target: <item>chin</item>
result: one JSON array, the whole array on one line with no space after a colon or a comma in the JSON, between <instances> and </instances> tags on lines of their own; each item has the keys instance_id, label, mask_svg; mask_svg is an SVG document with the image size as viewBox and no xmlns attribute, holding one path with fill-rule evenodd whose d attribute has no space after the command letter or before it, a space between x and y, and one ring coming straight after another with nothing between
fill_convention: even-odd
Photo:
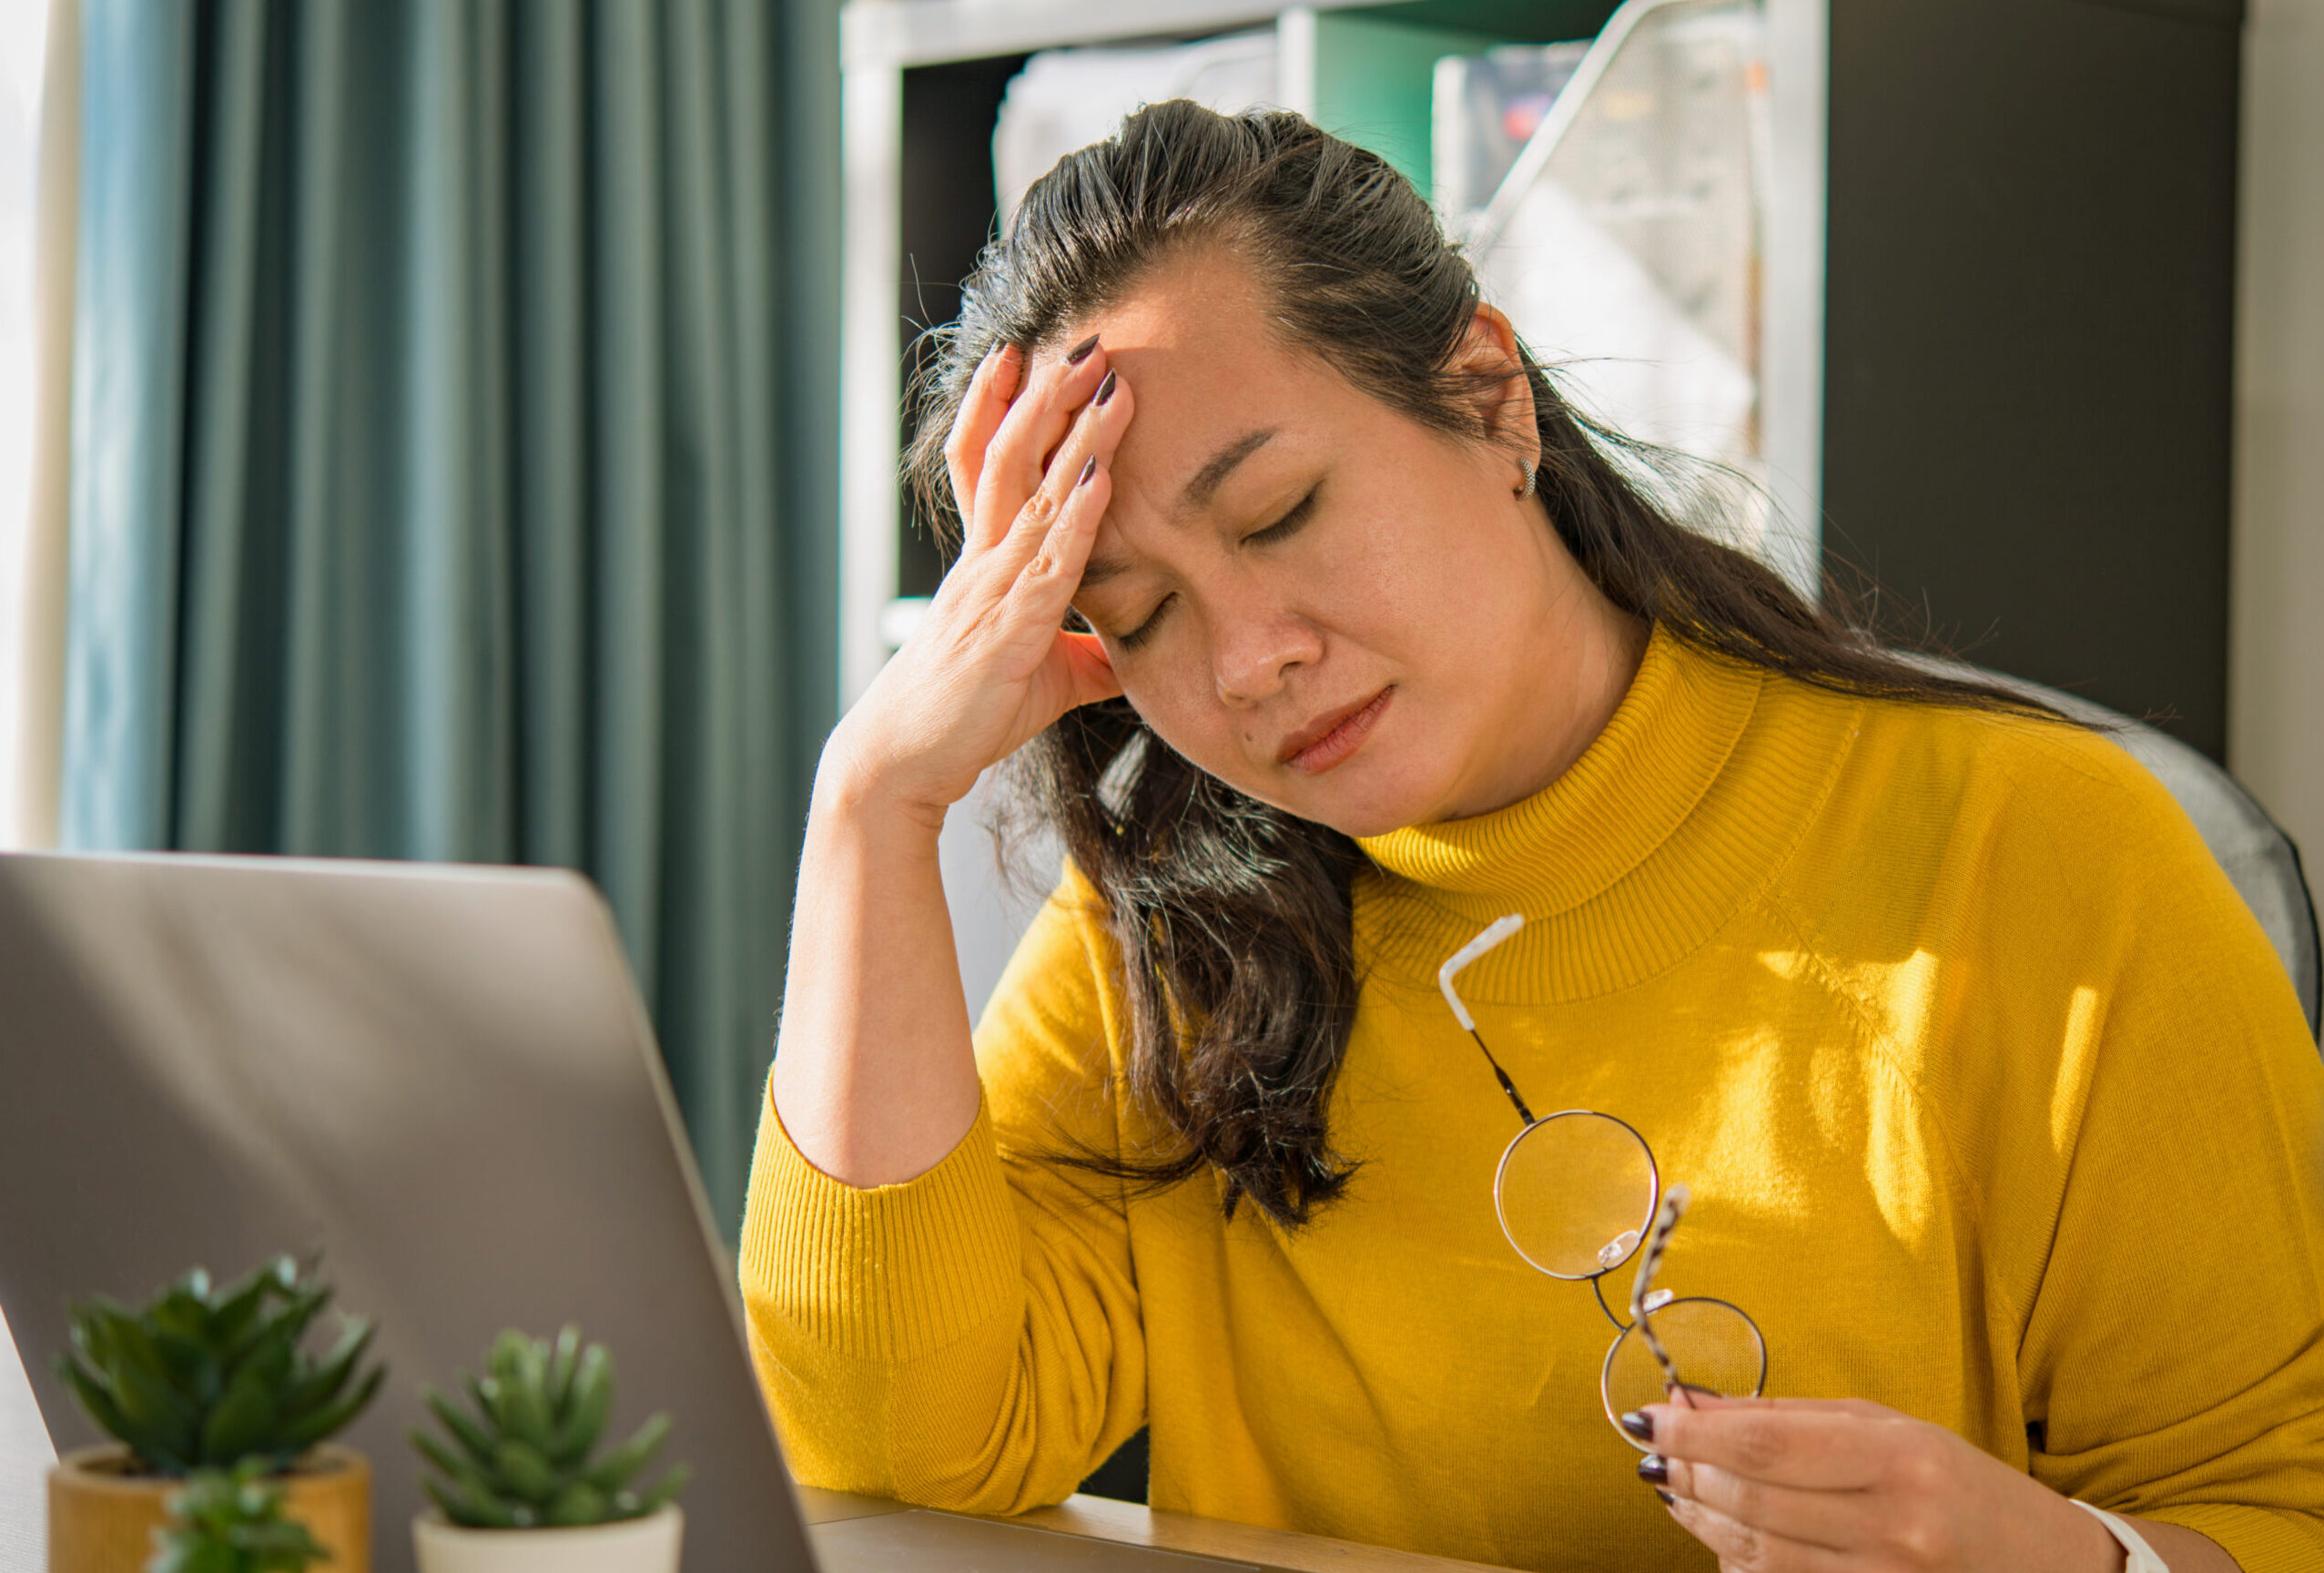
<instances>
[{"instance_id":1,"label":"chin","mask_svg":"<svg viewBox=\"0 0 2324 1573\"><path fill-rule=\"evenodd\" d=\"M1440 798L1407 780L1395 780L1387 771L1359 775L1356 767L1372 762L1358 757L1324 776L1298 784L1306 788L1292 799L1268 798L1289 812L1354 837L1378 836L1438 817L1432 807Z\"/></svg>"},{"instance_id":2,"label":"chin","mask_svg":"<svg viewBox=\"0 0 2324 1573\"><path fill-rule=\"evenodd\" d=\"M1215 769L1198 756L1180 749L1197 767L1237 791L1302 819L1320 824L1354 838L1375 836L1443 817L1438 807L1450 799L1454 784L1448 779L1421 778L1391 751L1365 748L1321 776L1303 776L1276 766L1253 780L1248 758L1234 759L1231 769Z\"/></svg>"},{"instance_id":3,"label":"chin","mask_svg":"<svg viewBox=\"0 0 2324 1573\"><path fill-rule=\"evenodd\" d=\"M1426 816L1389 811L1375 811L1363 814L1335 814L1328 817L1317 817L1317 821L1354 839L1380 836L1421 822Z\"/></svg>"}]
</instances>

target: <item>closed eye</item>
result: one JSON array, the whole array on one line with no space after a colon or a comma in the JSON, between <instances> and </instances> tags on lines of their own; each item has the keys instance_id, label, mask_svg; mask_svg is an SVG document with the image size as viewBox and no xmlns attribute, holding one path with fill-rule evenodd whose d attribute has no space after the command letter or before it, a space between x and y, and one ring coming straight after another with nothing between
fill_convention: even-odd
<instances>
[{"instance_id":1,"label":"closed eye","mask_svg":"<svg viewBox=\"0 0 2324 1573\"><path fill-rule=\"evenodd\" d=\"M1166 608L1175 597L1173 595L1165 597L1138 627L1117 635L1117 643L1126 649L1135 649L1149 639Z\"/></svg>"},{"instance_id":2,"label":"closed eye","mask_svg":"<svg viewBox=\"0 0 2324 1573\"><path fill-rule=\"evenodd\" d=\"M1271 544L1289 538L1299 531L1313 516L1321 490L1320 482L1274 523L1243 538L1243 544ZM1171 595L1164 598L1138 627L1117 635L1117 643L1125 649L1134 650L1150 639L1163 614L1176 596Z\"/></svg>"},{"instance_id":3,"label":"closed eye","mask_svg":"<svg viewBox=\"0 0 2324 1573\"><path fill-rule=\"evenodd\" d=\"M1267 544L1287 538L1297 532L1312 517L1320 492L1320 484L1310 492L1274 523L1243 538L1245 543Z\"/></svg>"}]
</instances>

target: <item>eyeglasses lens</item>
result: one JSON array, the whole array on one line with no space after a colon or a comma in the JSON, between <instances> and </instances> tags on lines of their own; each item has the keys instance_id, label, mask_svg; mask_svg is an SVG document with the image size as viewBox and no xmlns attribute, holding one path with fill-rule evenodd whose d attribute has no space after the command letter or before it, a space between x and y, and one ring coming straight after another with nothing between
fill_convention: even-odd
<instances>
[{"instance_id":1,"label":"eyeglasses lens","mask_svg":"<svg viewBox=\"0 0 2324 1573\"><path fill-rule=\"evenodd\" d=\"M1717 1299L1690 1297L1670 1301L1650 1314L1653 1328L1685 1385L1723 1395L1750 1397L1762 1391L1766 1370L1765 1345L1755 1324L1739 1308ZM1603 1398L1609 1419L1666 1399L1666 1375L1637 1328L1622 1333L1607 1357L1602 1381Z\"/></svg>"},{"instance_id":2,"label":"eyeglasses lens","mask_svg":"<svg viewBox=\"0 0 2324 1573\"><path fill-rule=\"evenodd\" d=\"M1500 1222L1512 1245L1532 1266L1561 1279L1586 1279L1610 1271L1630 1257L1655 1211L1658 1187L1652 1157L1639 1135L1618 1120L1584 1111L1552 1115L1527 1127L1505 1152L1494 1190Z\"/></svg>"}]
</instances>

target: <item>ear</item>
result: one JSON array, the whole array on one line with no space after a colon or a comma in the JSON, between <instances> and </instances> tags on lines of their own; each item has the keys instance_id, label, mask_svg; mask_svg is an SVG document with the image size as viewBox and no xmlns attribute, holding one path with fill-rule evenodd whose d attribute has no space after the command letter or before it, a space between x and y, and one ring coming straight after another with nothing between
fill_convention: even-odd
<instances>
[{"instance_id":1,"label":"ear","mask_svg":"<svg viewBox=\"0 0 2324 1573\"><path fill-rule=\"evenodd\" d=\"M1451 370L1475 379L1470 396L1487 439L1507 446L1518 458L1538 462L1539 441L1534 396L1525 373L1514 327L1501 310L1480 302L1454 355Z\"/></svg>"}]
</instances>

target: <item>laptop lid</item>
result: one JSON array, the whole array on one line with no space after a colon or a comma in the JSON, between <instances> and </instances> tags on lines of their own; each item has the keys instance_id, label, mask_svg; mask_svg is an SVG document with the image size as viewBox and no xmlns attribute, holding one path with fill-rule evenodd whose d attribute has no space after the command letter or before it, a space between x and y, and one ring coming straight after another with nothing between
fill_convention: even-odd
<instances>
[{"instance_id":1,"label":"laptop lid","mask_svg":"<svg viewBox=\"0 0 2324 1573\"><path fill-rule=\"evenodd\" d=\"M420 1383L447 1387L507 1325L546 1335L571 1320L615 1356L614 1437L665 1408L675 1424L663 1459L690 1461L685 1559L692 1568L808 1573L813 1566L795 1496L751 1370L731 1264L712 1227L665 1078L606 908L585 880L562 872L270 859L0 855L0 1302L59 1450L102 1439L46 1365L68 1344L66 1302L95 1291L137 1301L196 1263L234 1276L277 1252L320 1253L340 1308L374 1317L390 1380L344 1438L372 1461L377 1568L393 1573L411 1568L408 1519L423 1505L407 1432L421 1421Z\"/></svg>"}]
</instances>

